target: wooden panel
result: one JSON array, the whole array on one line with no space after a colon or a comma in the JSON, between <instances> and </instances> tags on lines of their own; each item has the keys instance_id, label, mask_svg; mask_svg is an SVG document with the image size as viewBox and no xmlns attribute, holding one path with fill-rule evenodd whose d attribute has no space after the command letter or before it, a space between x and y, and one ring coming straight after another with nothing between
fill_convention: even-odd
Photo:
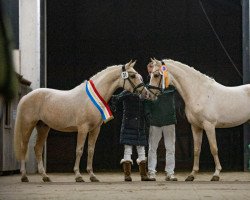
<instances>
[{"instance_id":1,"label":"wooden panel","mask_svg":"<svg viewBox=\"0 0 250 200\"><path fill-rule=\"evenodd\" d=\"M6 104L5 102L3 106L4 108L3 117L0 122L0 171L4 172L11 171L19 170L20 168L20 164L16 159L14 153L14 140L13 142L14 136L14 128L16 116L17 106L20 99L20 98L32 90L29 86L20 83L19 88L19 95L14 98L9 104L7 109L6 108ZM7 123L6 121L7 117L9 122ZM7 110L8 111L8 115L6 115Z\"/></svg>"}]
</instances>

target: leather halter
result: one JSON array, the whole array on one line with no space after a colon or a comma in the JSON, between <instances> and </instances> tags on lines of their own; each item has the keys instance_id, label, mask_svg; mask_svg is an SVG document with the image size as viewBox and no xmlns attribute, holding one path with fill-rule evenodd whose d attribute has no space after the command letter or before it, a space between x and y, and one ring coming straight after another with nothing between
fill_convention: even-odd
<instances>
[{"instance_id":1,"label":"leather halter","mask_svg":"<svg viewBox=\"0 0 250 200\"><path fill-rule=\"evenodd\" d=\"M151 90L152 89L159 90L162 95L164 89L159 85L161 85L162 77L163 79L163 74L162 72L161 74L159 69L157 70L156 70L150 74L154 74L155 72L159 72L160 76L160 80L158 84L158 86L147 85L149 86L147 87L150 93L151 93L156 96L158 95ZM162 65L166 65L165 64L162 60L161 63Z\"/></svg>"},{"instance_id":2,"label":"leather halter","mask_svg":"<svg viewBox=\"0 0 250 200\"><path fill-rule=\"evenodd\" d=\"M140 95L145 87L144 83L143 82L138 84L138 85L135 86L135 85L131 80L127 74L127 77L126 78L122 78L124 79L123 88L124 90L125 82L127 79L131 85L133 89L133 93L136 93L136 90ZM125 72L127 72L129 74L126 70L125 67L125 65L123 65L122 68L122 73ZM142 87L143 87L141 90L137 90ZM138 73L133 73L136 74Z\"/></svg>"}]
</instances>

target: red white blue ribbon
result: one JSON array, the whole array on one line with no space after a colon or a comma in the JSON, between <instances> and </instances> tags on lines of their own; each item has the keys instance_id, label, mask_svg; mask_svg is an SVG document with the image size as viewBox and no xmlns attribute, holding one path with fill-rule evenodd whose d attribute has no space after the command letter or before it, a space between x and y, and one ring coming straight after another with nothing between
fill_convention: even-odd
<instances>
[{"instance_id":1,"label":"red white blue ribbon","mask_svg":"<svg viewBox=\"0 0 250 200\"><path fill-rule=\"evenodd\" d=\"M88 80L86 84L86 92L88 96L92 102L99 111L104 122L105 123L113 119L114 118L110 109L108 105L105 101L101 96L97 90L92 80Z\"/></svg>"}]
</instances>

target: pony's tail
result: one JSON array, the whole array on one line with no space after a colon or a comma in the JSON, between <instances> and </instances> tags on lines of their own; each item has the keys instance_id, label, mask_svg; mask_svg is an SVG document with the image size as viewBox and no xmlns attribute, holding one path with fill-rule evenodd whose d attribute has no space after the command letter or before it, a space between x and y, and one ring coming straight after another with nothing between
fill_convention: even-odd
<instances>
[{"instance_id":1,"label":"pony's tail","mask_svg":"<svg viewBox=\"0 0 250 200\"><path fill-rule=\"evenodd\" d=\"M14 150L16 159L19 161L23 158L22 153L23 137L22 124L21 113L20 109L21 105L20 102L17 109L17 113L16 118L14 132ZM27 160L27 156L28 148L25 155L25 159Z\"/></svg>"},{"instance_id":2,"label":"pony's tail","mask_svg":"<svg viewBox=\"0 0 250 200\"><path fill-rule=\"evenodd\" d=\"M21 122L19 110L19 107L17 110L17 114L15 123L14 134L14 150L16 158L16 159L20 161L21 159L21 153L22 143L22 139L21 124L20 124Z\"/></svg>"}]
</instances>

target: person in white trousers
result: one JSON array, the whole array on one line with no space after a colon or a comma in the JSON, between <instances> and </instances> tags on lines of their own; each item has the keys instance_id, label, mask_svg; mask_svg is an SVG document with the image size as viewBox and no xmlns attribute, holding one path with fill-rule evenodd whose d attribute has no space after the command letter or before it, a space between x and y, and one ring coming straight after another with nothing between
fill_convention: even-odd
<instances>
[{"instance_id":1,"label":"person in white trousers","mask_svg":"<svg viewBox=\"0 0 250 200\"><path fill-rule=\"evenodd\" d=\"M166 180L178 181L176 180L178 179L174 176L175 162L175 125L173 124L169 125L160 127L154 126L150 126L149 139L148 163L148 172L149 178L154 179L155 179L156 175L157 157L157 150L159 142L163 135L164 139L164 141L166 152L166 165L165 163Z\"/></svg>"},{"instance_id":2,"label":"person in white trousers","mask_svg":"<svg viewBox=\"0 0 250 200\"><path fill-rule=\"evenodd\" d=\"M166 152L166 161L165 168L166 176L165 181L178 181L174 174L175 164L175 142L176 138L175 133L175 124L177 123L175 109L174 94L176 90L171 84L168 88L166 88L162 94L158 96L157 100L153 102L149 101L145 102L145 111L150 125L149 132L149 139L148 162L148 175L149 179L155 181L156 179L157 154L157 150L159 142L163 135L164 141ZM148 64L148 70L149 74L153 73L152 70L152 65Z\"/></svg>"}]
</instances>

